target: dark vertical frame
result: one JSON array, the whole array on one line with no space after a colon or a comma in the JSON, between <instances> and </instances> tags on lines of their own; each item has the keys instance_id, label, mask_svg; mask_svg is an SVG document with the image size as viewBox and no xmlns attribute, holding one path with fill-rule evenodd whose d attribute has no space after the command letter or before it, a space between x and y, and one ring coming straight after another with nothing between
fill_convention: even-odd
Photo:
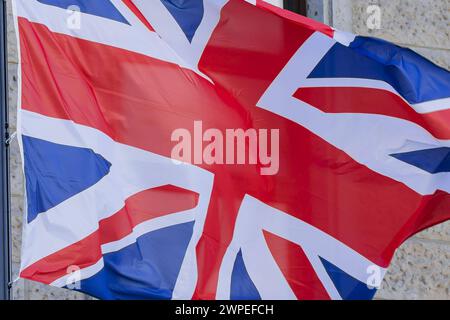
<instances>
[{"instance_id":1,"label":"dark vertical frame","mask_svg":"<svg viewBox=\"0 0 450 320\"><path fill-rule=\"evenodd\" d=\"M289 10L300 14L306 16L307 14L307 0L284 0L284 8Z\"/></svg>"},{"instance_id":2,"label":"dark vertical frame","mask_svg":"<svg viewBox=\"0 0 450 320\"><path fill-rule=\"evenodd\" d=\"M0 152L0 230L0 300L6 300L10 299L10 293L9 286L11 277L10 260L10 229L9 206L9 168L8 133L8 119L7 62L7 17L6 0L0 0L0 59L1 63L0 70L0 135L1 139Z\"/></svg>"}]
</instances>

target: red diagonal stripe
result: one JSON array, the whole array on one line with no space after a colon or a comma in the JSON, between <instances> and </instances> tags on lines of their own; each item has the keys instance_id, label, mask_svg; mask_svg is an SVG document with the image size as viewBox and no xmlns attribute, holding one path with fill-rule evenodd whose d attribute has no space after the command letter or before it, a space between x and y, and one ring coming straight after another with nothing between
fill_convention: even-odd
<instances>
[{"instance_id":1,"label":"red diagonal stripe","mask_svg":"<svg viewBox=\"0 0 450 320\"><path fill-rule=\"evenodd\" d=\"M303 28L310 29L316 31L322 32L330 37L333 37L334 31L331 27L327 25L310 18L300 15L288 10L283 9L266 2L262 0L256 0L256 6L264 9L274 13L293 22L299 24Z\"/></svg>"},{"instance_id":2,"label":"red diagonal stripe","mask_svg":"<svg viewBox=\"0 0 450 320\"><path fill-rule=\"evenodd\" d=\"M329 300L330 298L322 284L308 258L300 246L285 239L264 230L263 232L269 248L275 260L297 298L300 300Z\"/></svg>"},{"instance_id":3,"label":"red diagonal stripe","mask_svg":"<svg viewBox=\"0 0 450 320\"><path fill-rule=\"evenodd\" d=\"M413 108L397 95L391 92L384 90L368 88L352 87L316 87L312 88L300 88L295 92L293 96L327 113L361 113L376 114L399 118L413 122L426 129L436 137L440 139L450 139L450 110L438 111L437 113L425 114L419 114Z\"/></svg>"},{"instance_id":4,"label":"red diagonal stripe","mask_svg":"<svg viewBox=\"0 0 450 320\"><path fill-rule=\"evenodd\" d=\"M49 284L67 274L67 268L70 266L76 266L82 269L95 264L102 256L101 245L111 242L119 240L133 232L134 227L145 221L162 216L173 213L191 209L197 206L198 202L198 194L194 192L173 186L167 185L143 191L127 199L123 208L113 215L100 221L98 230L85 238L40 260L23 270L20 275L21 277Z\"/></svg>"},{"instance_id":5,"label":"red diagonal stripe","mask_svg":"<svg viewBox=\"0 0 450 320\"><path fill-rule=\"evenodd\" d=\"M125 205L119 212L110 217L99 222L99 229L101 236L101 244L112 242L120 239L131 233L134 227L145 221L173 213L187 210L197 207L199 194L194 192L170 185L161 187L154 188L138 193L126 200Z\"/></svg>"},{"instance_id":6,"label":"red diagonal stripe","mask_svg":"<svg viewBox=\"0 0 450 320\"><path fill-rule=\"evenodd\" d=\"M143 15L141 12L132 1L133 0L122 0L127 7L135 14L138 18L149 30L154 32L155 31L148 21Z\"/></svg>"}]
</instances>

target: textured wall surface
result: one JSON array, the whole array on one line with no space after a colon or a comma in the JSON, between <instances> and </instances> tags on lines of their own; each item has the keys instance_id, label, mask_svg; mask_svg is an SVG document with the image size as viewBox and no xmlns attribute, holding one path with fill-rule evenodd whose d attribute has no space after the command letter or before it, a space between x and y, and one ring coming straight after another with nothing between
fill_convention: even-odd
<instances>
[{"instance_id":1,"label":"textured wall surface","mask_svg":"<svg viewBox=\"0 0 450 320\"><path fill-rule=\"evenodd\" d=\"M329 1L325 0L326 18L336 28L364 35L376 36L412 48L445 68L450 69L450 2L446 0L382 0L376 1L354 0L333 0L331 7ZM450 299L450 222L425 231L409 240L399 249L377 296L381 299ZM11 182L12 196L11 203L13 246L12 252L14 279L17 275L20 259L22 216L24 211L23 202L24 190L22 168L16 139L11 146ZM61 289L53 288L30 281L18 280L13 284L13 299L90 299L84 295ZM15 131L17 96L17 49L10 10L8 27L9 45L8 67L9 71L9 99L11 132ZM373 31L367 27L367 7L371 4L378 4L381 10L381 28Z\"/></svg>"}]
</instances>

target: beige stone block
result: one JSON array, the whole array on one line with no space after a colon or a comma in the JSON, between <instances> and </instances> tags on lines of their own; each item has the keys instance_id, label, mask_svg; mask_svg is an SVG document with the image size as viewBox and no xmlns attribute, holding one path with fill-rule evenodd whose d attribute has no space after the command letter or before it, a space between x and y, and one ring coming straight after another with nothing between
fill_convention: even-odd
<instances>
[{"instance_id":1,"label":"beige stone block","mask_svg":"<svg viewBox=\"0 0 450 320\"><path fill-rule=\"evenodd\" d=\"M353 23L352 0L332 0L332 6L333 18L332 16L333 27L339 30L353 33Z\"/></svg>"},{"instance_id":2,"label":"beige stone block","mask_svg":"<svg viewBox=\"0 0 450 320\"><path fill-rule=\"evenodd\" d=\"M380 0L376 1L368 0L353 0L353 31L358 34L379 37L389 41L407 45L411 45L423 47L429 47L446 49L450 49L450 2L447 0ZM367 19L369 15L367 12L367 6L375 3L381 7L381 28L378 30L372 30L367 27Z\"/></svg>"},{"instance_id":3,"label":"beige stone block","mask_svg":"<svg viewBox=\"0 0 450 320\"><path fill-rule=\"evenodd\" d=\"M23 213L23 209L24 205L22 197L14 196L10 198L11 216L11 249L12 271L12 280L16 279L18 276L20 265L21 249L22 243Z\"/></svg>"},{"instance_id":4,"label":"beige stone block","mask_svg":"<svg viewBox=\"0 0 450 320\"><path fill-rule=\"evenodd\" d=\"M411 239L406 242L398 249L386 275L381 288L378 292L376 298L381 299L450 299L450 246L447 242L430 241Z\"/></svg>"},{"instance_id":5,"label":"beige stone block","mask_svg":"<svg viewBox=\"0 0 450 320\"><path fill-rule=\"evenodd\" d=\"M20 263L20 259L22 240L22 217L16 216L12 216L11 219L11 256L12 262L16 263Z\"/></svg>"},{"instance_id":6,"label":"beige stone block","mask_svg":"<svg viewBox=\"0 0 450 320\"><path fill-rule=\"evenodd\" d=\"M8 51L8 62L12 62L17 63L18 59L18 56L17 43L13 19L12 10L11 0L7 0L7 29Z\"/></svg>"},{"instance_id":7,"label":"beige stone block","mask_svg":"<svg viewBox=\"0 0 450 320\"><path fill-rule=\"evenodd\" d=\"M24 214L24 200L22 196L12 196L10 199L10 205L11 215L12 217L16 216L20 218L22 218Z\"/></svg>"},{"instance_id":8,"label":"beige stone block","mask_svg":"<svg viewBox=\"0 0 450 320\"><path fill-rule=\"evenodd\" d=\"M27 294L25 287L25 280L22 279L18 279L17 281L13 283L11 290L11 298L14 300L26 300Z\"/></svg>"},{"instance_id":9,"label":"beige stone block","mask_svg":"<svg viewBox=\"0 0 450 320\"><path fill-rule=\"evenodd\" d=\"M9 63L8 66L8 106L10 133L13 133L16 129L17 125L17 112L18 90L18 64Z\"/></svg>"},{"instance_id":10,"label":"beige stone block","mask_svg":"<svg viewBox=\"0 0 450 320\"><path fill-rule=\"evenodd\" d=\"M18 276L20 268L20 264L17 262L13 262L12 265L12 287L10 292L12 300L24 300L26 297L25 287L23 279L18 279Z\"/></svg>"},{"instance_id":11,"label":"beige stone block","mask_svg":"<svg viewBox=\"0 0 450 320\"><path fill-rule=\"evenodd\" d=\"M13 282L16 280L18 280L18 277L20 269L20 263L18 262L12 262L11 265L11 278Z\"/></svg>"},{"instance_id":12,"label":"beige stone block","mask_svg":"<svg viewBox=\"0 0 450 320\"><path fill-rule=\"evenodd\" d=\"M88 296L78 292L66 289L54 287L42 284L37 282L31 281L26 281L26 289L28 292L30 300L84 300L88 299Z\"/></svg>"},{"instance_id":13,"label":"beige stone block","mask_svg":"<svg viewBox=\"0 0 450 320\"><path fill-rule=\"evenodd\" d=\"M448 242L448 246L450 247L450 221L447 221L447 222L437 225L431 228L429 228L423 231L416 235L417 238L419 238L431 240L446 241Z\"/></svg>"}]
</instances>

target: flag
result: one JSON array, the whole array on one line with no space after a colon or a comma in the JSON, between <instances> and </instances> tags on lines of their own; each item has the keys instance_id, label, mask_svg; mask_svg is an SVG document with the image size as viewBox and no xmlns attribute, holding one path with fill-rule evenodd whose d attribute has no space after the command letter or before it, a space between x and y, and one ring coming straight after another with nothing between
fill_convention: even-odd
<instances>
[{"instance_id":1,"label":"flag","mask_svg":"<svg viewBox=\"0 0 450 320\"><path fill-rule=\"evenodd\" d=\"M409 50L377 39L348 34L258 1L230 0L14 0L15 16L20 45L20 72L21 94L18 115L19 138L26 180L26 209L20 277L83 292L102 299L372 299L397 248L413 234L450 218L450 73Z\"/></svg>"}]
</instances>

